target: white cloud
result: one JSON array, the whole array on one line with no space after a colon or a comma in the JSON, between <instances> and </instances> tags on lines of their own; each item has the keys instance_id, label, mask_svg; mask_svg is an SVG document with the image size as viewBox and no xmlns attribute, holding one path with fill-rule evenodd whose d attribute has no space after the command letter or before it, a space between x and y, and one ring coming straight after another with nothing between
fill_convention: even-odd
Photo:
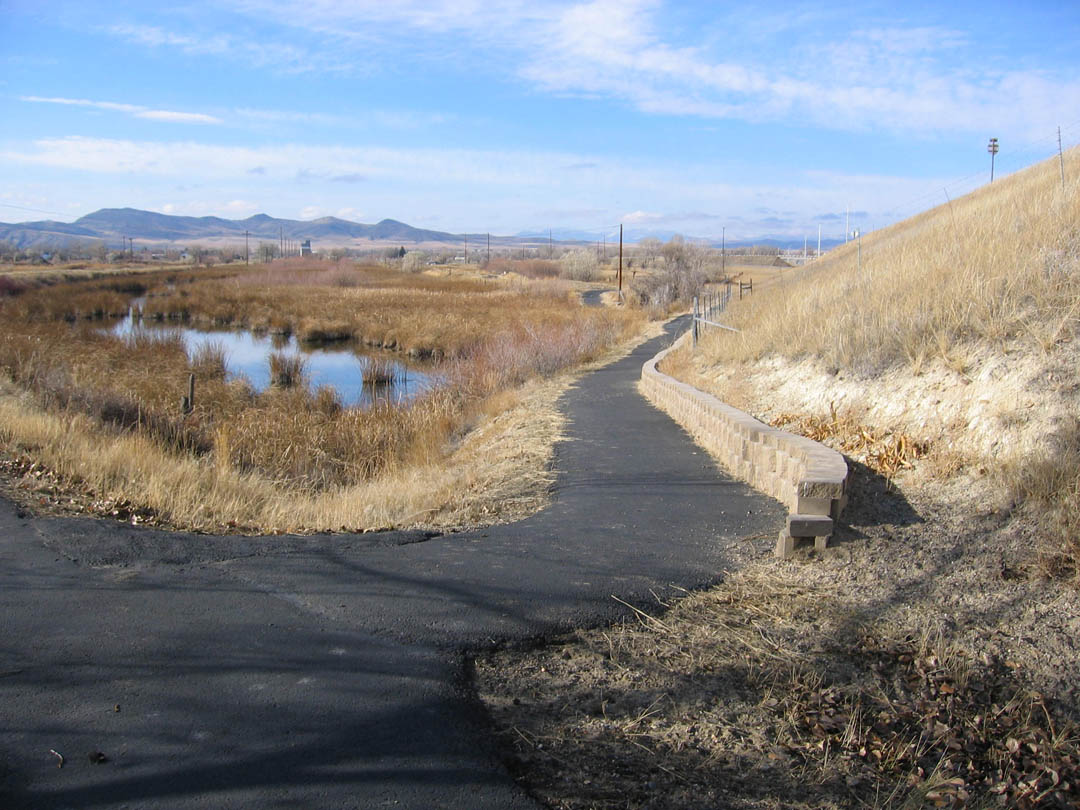
<instances>
[{"instance_id":1,"label":"white cloud","mask_svg":"<svg viewBox=\"0 0 1080 810\"><path fill-rule=\"evenodd\" d=\"M113 36L143 47L152 48L170 47L186 54L198 56L209 55L244 61L258 68L272 68L288 73L304 73L312 71L338 72L351 70L354 66L354 60L326 50L310 49L279 40L270 43L250 40L229 34L220 33L195 36L168 31L157 26L120 24L106 27L105 31Z\"/></svg>"},{"instance_id":2,"label":"white cloud","mask_svg":"<svg viewBox=\"0 0 1080 810\"><path fill-rule=\"evenodd\" d=\"M398 0L353 0L232 0L232 11L259 23L259 38L236 32L179 33L150 25L114 25L106 29L113 35L149 48L171 48L194 55L212 55L288 72L379 70L381 63L398 58L404 44L415 61L475 59L479 51L488 70L502 77L516 75L547 92L617 99L647 114L803 124L848 131L886 130L915 135L982 132L991 127L1014 138L1033 139L1051 131L1062 111L1080 108L1080 81L1067 74L997 65L976 52L967 33L948 26L875 24L872 12L851 22L821 10L787 10L782 14L744 13L708 7L688 33L670 21L686 8L655 0ZM384 126L416 126L413 113L372 113ZM964 60L980 57L977 69L967 67Z\"/></svg>"},{"instance_id":3,"label":"white cloud","mask_svg":"<svg viewBox=\"0 0 1080 810\"><path fill-rule=\"evenodd\" d=\"M553 167L582 161L582 156L555 152L528 152L422 148L414 149L378 147L279 145L256 147L226 146L188 141L137 141L70 136L35 140L29 150L0 152L0 160L98 173L135 173L159 176L198 177L204 181L265 176L276 182L298 178L321 182L352 175L381 179L394 178L429 183L493 183L499 185L548 183Z\"/></svg>"},{"instance_id":4,"label":"white cloud","mask_svg":"<svg viewBox=\"0 0 1080 810\"><path fill-rule=\"evenodd\" d=\"M42 103L93 108L132 115L137 118L175 123L212 124L222 124L222 119L207 114L154 109L143 106L115 102L55 97L21 96L20 101L32 103Z\"/></svg>"},{"instance_id":5,"label":"white cloud","mask_svg":"<svg viewBox=\"0 0 1080 810\"><path fill-rule=\"evenodd\" d=\"M200 113L194 113L160 110L144 110L135 113L136 117L145 119L176 123L213 124L221 124L222 120L214 116Z\"/></svg>"},{"instance_id":6,"label":"white cloud","mask_svg":"<svg viewBox=\"0 0 1080 810\"><path fill-rule=\"evenodd\" d=\"M356 221L397 215L407 221L438 210L455 210L454 228L479 227L472 218L493 229L504 222L510 232L542 224L592 228L621 221L638 227L660 225L694 236L717 236L725 224L729 234L741 235L735 213L761 205L783 213L784 227L797 235L817 229L813 215L846 208L876 212L863 224L884 223L899 202L909 201L949 181L806 171L772 184L734 184L711 181L715 174L708 166L652 159L633 160L551 151L515 151L282 144L253 147L226 146L188 141L159 142L68 137L45 139L0 152L0 166L44 166L65 170L69 187L126 189L128 195L167 181L178 183L183 193L202 194L200 188L228 189L240 199L169 201L186 212L241 217L258 211L299 212L308 219L330 214ZM345 174L370 178L371 183L347 184L334 181ZM561 172L559 167L584 163L596 166L588 172ZM560 214L552 209L570 198L578 203L574 211ZM628 201L630 212L609 208L615 198ZM130 195L119 204L135 204Z\"/></svg>"},{"instance_id":7,"label":"white cloud","mask_svg":"<svg viewBox=\"0 0 1080 810\"><path fill-rule=\"evenodd\" d=\"M353 207L341 207L332 215L338 218L358 222L362 221L366 215L360 210Z\"/></svg>"},{"instance_id":8,"label":"white cloud","mask_svg":"<svg viewBox=\"0 0 1080 810\"><path fill-rule=\"evenodd\" d=\"M621 219L628 224L635 224L654 223L664 221L667 217L667 215L659 213L642 211L638 210L624 215Z\"/></svg>"},{"instance_id":9,"label":"white cloud","mask_svg":"<svg viewBox=\"0 0 1080 810\"><path fill-rule=\"evenodd\" d=\"M202 200L196 200L179 203L167 203L156 206L156 210L165 214L191 216L216 216L232 219L242 219L252 215L259 210L259 206L249 201L238 199L224 201Z\"/></svg>"}]
</instances>

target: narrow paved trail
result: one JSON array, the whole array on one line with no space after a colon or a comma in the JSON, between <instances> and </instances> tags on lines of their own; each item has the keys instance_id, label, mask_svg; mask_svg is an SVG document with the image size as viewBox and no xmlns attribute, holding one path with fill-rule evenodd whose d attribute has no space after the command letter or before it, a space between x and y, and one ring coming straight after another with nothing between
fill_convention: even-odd
<instances>
[{"instance_id":1,"label":"narrow paved trail","mask_svg":"<svg viewBox=\"0 0 1080 810\"><path fill-rule=\"evenodd\" d=\"M0 499L0 806L7 808L376 808L530 808L536 806L507 775L491 746L483 714L466 683L466 656L494 644L543 637L563 630L611 621L625 610L612 596L633 604L653 603L656 595L715 582L728 564L724 549L749 537L776 534L785 516L780 505L719 472L682 429L636 393L641 364L672 340L669 334L644 344L627 357L585 376L560 402L569 419L566 439L557 446L555 491L552 505L520 523L439 537L416 532L298 537L212 537L161 532L90 519L36 518ZM91 763L91 752L103 752L108 762Z\"/></svg>"}]
</instances>

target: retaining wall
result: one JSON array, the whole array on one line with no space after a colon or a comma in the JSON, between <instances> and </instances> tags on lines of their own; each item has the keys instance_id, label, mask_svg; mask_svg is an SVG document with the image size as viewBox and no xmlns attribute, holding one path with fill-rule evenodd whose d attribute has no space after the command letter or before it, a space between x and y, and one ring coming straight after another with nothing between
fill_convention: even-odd
<instances>
[{"instance_id":1,"label":"retaining wall","mask_svg":"<svg viewBox=\"0 0 1080 810\"><path fill-rule=\"evenodd\" d=\"M797 540L813 538L817 548L824 549L847 499L848 468L841 454L807 438L789 433L767 425L711 395L664 374L657 367L664 357L689 336L685 335L677 343L645 363L642 370L641 387L646 397L690 432L697 442L717 458L731 473L786 505L789 511L786 525L777 542L776 554L783 557L792 554Z\"/></svg>"}]
</instances>

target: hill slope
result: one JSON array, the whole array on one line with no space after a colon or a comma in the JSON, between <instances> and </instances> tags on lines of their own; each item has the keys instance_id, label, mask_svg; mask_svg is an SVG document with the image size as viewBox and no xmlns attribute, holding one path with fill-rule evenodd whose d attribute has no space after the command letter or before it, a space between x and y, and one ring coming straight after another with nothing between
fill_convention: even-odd
<instances>
[{"instance_id":1,"label":"hill slope","mask_svg":"<svg viewBox=\"0 0 1080 810\"><path fill-rule=\"evenodd\" d=\"M864 238L860 268L857 243L838 248L813 265L786 273L783 281L733 304L725 318L742 333L712 331L703 338L696 354L676 353L665 370L765 420L811 436L844 452L854 469L854 493L837 536L839 548L803 575L818 581L846 582L845 592L870 615L903 625L920 616L948 640L1024 664L1027 682L1067 700L1080 717L1080 703L1066 674L1076 667L1080 613L1075 587L1080 568L1080 149L1066 153L1064 191L1056 158Z\"/></svg>"}]
</instances>

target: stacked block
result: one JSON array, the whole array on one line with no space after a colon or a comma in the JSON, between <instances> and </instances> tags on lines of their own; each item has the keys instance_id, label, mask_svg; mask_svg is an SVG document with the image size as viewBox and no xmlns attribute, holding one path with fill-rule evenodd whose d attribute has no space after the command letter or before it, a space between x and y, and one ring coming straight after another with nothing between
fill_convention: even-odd
<instances>
[{"instance_id":1,"label":"stacked block","mask_svg":"<svg viewBox=\"0 0 1080 810\"><path fill-rule=\"evenodd\" d=\"M693 435L696 440L736 476L788 506L789 516L776 545L776 556L785 557L794 552L797 541L813 539L816 548L824 549L847 499L848 468L841 454L807 438L789 433L770 426L704 392L660 372L657 366L666 354L677 347L677 343L644 364L642 371L642 391L652 403L666 412Z\"/></svg>"}]
</instances>

